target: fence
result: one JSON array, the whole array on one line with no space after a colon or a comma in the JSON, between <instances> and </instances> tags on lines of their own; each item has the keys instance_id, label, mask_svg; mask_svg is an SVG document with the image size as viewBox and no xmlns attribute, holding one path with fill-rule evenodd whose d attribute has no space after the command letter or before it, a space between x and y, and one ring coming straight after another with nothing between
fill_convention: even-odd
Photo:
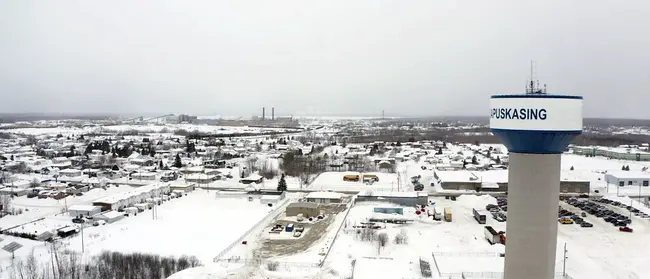
<instances>
[{"instance_id":1,"label":"fence","mask_svg":"<svg viewBox=\"0 0 650 279\"><path fill-rule=\"evenodd\" d=\"M444 257L496 257L500 257L501 255L500 253L492 252L435 252L431 253L435 256Z\"/></svg>"},{"instance_id":2,"label":"fence","mask_svg":"<svg viewBox=\"0 0 650 279\"><path fill-rule=\"evenodd\" d=\"M274 219L281 213L282 213L285 207L292 200L288 198L284 198L286 199L279 204L278 203L277 207L264 218L258 222L247 231L241 236L222 251L215 257L213 261L216 262L218 261L234 247L240 244L242 240L246 237L253 231L258 229L262 226L267 224L270 221Z\"/></svg>"},{"instance_id":3,"label":"fence","mask_svg":"<svg viewBox=\"0 0 650 279\"><path fill-rule=\"evenodd\" d=\"M282 267L286 269L303 269L320 268L320 262L297 262L279 261L271 260L251 259L233 258L228 259L217 259L214 261L215 263L234 264L239 264L251 266L259 266L263 265L269 267L269 266Z\"/></svg>"},{"instance_id":4,"label":"fence","mask_svg":"<svg viewBox=\"0 0 650 279\"><path fill-rule=\"evenodd\" d=\"M462 272L460 273L441 273L440 276L442 278L449 278L470 279L489 279L487 278L504 279L504 272ZM554 278L557 279L573 279L568 274L564 275L560 272L556 272Z\"/></svg>"},{"instance_id":5,"label":"fence","mask_svg":"<svg viewBox=\"0 0 650 279\"><path fill-rule=\"evenodd\" d=\"M339 234L341 229L343 228L348 216L348 215L355 203L355 199L353 198L352 198L349 204L342 222L341 223L334 236L331 243L330 243L326 253L320 263L320 266L322 266L329 255L330 252Z\"/></svg>"},{"instance_id":6,"label":"fence","mask_svg":"<svg viewBox=\"0 0 650 279\"><path fill-rule=\"evenodd\" d=\"M437 261L435 257L435 254L432 253L433 261L436 268L436 272L437 272L439 277L442 277L442 274L440 273L439 264L438 266Z\"/></svg>"}]
</instances>

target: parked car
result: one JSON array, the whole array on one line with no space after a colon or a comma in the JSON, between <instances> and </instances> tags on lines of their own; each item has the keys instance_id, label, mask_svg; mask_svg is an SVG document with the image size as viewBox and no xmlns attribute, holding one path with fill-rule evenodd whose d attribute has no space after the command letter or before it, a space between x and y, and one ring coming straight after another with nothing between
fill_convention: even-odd
<instances>
[{"instance_id":1,"label":"parked car","mask_svg":"<svg viewBox=\"0 0 650 279\"><path fill-rule=\"evenodd\" d=\"M585 221L586 222L583 222L579 225L582 227L593 227L593 224L590 223Z\"/></svg>"},{"instance_id":2,"label":"parked car","mask_svg":"<svg viewBox=\"0 0 650 279\"><path fill-rule=\"evenodd\" d=\"M619 231L626 232L631 232L629 233L633 232L633 229L628 227L619 227Z\"/></svg>"},{"instance_id":3,"label":"parked car","mask_svg":"<svg viewBox=\"0 0 650 279\"><path fill-rule=\"evenodd\" d=\"M85 222L86 221L82 218L76 218L76 217L72 219L73 224L74 223L81 224Z\"/></svg>"},{"instance_id":4,"label":"parked car","mask_svg":"<svg viewBox=\"0 0 650 279\"><path fill-rule=\"evenodd\" d=\"M575 222L572 219L568 218L560 218L559 221L561 224L572 224Z\"/></svg>"},{"instance_id":5,"label":"parked car","mask_svg":"<svg viewBox=\"0 0 650 279\"><path fill-rule=\"evenodd\" d=\"M93 221L93 226L98 226L107 224L106 223L106 221L102 220L98 220L94 222Z\"/></svg>"}]
</instances>

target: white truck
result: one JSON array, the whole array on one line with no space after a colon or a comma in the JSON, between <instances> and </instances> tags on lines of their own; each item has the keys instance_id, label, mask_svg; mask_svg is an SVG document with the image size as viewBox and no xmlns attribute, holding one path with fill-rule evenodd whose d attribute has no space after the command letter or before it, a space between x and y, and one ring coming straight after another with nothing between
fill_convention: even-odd
<instances>
[{"instance_id":1,"label":"white truck","mask_svg":"<svg viewBox=\"0 0 650 279\"><path fill-rule=\"evenodd\" d=\"M505 234L502 232L497 232L490 226L485 226L484 232L486 240L492 245L499 243L501 243L505 245Z\"/></svg>"}]
</instances>

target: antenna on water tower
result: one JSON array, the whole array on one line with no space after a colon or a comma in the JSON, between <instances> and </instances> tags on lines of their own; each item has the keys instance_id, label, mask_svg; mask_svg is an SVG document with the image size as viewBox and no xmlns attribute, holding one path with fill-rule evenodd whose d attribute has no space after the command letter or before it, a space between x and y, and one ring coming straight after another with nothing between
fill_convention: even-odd
<instances>
[{"instance_id":1,"label":"antenna on water tower","mask_svg":"<svg viewBox=\"0 0 650 279\"><path fill-rule=\"evenodd\" d=\"M544 84L544 88L542 90L540 87L539 81L534 79L534 61L531 60L530 71L530 78L529 82L527 82L526 94L546 94L546 84ZM536 82L537 84L534 83Z\"/></svg>"}]
</instances>

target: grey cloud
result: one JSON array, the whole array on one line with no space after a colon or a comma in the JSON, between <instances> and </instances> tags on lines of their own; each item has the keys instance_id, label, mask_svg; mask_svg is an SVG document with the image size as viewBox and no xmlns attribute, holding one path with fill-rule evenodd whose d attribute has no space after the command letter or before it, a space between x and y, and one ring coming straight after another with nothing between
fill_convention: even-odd
<instances>
[{"instance_id":1,"label":"grey cloud","mask_svg":"<svg viewBox=\"0 0 650 279\"><path fill-rule=\"evenodd\" d=\"M196 114L249 115L258 113L261 106L274 107L281 114L380 114L383 108L390 115L487 115L489 94L521 92L529 75L529 60L537 60L537 77L549 86L550 91L585 96L585 116L650 118L646 105L650 100L650 71L647 66L650 58L649 2L637 0L613 3L609 1L522 1L502 0L480 1L381 1L375 0L335 1L4 1L0 2L0 108L2 112L142 113L186 112Z\"/></svg>"}]
</instances>

